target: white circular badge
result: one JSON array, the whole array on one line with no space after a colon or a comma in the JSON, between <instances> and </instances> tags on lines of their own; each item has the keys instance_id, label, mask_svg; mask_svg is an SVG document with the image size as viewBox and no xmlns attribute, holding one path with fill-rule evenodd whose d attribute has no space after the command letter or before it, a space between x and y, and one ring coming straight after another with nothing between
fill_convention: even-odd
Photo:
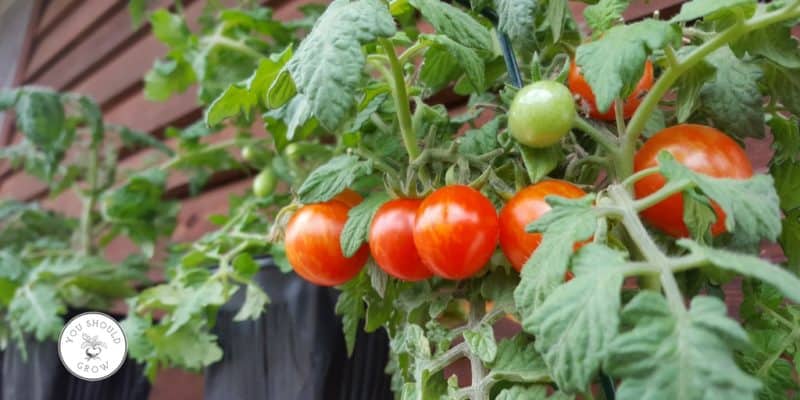
<instances>
[{"instance_id":1,"label":"white circular badge","mask_svg":"<svg viewBox=\"0 0 800 400\"><path fill-rule=\"evenodd\" d=\"M106 379L118 371L125 361L127 352L127 343L125 335L118 322L106 314L99 312L87 312L76 316L67 323L60 334L58 350L61 361L64 366L70 373L78 378L89 381L96 381Z\"/></svg>"}]
</instances>

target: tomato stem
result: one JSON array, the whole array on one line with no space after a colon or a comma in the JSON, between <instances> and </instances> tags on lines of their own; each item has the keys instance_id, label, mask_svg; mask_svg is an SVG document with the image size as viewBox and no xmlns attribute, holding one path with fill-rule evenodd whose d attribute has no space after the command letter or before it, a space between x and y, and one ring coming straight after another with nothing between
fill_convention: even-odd
<instances>
[{"instance_id":1,"label":"tomato stem","mask_svg":"<svg viewBox=\"0 0 800 400\"><path fill-rule=\"evenodd\" d=\"M89 255L93 253L92 237L93 219L93 215L99 194L97 188L98 181L99 155L101 146L96 140L91 140L89 158L87 168L87 180L88 188L87 193L84 198L84 202L80 220L80 225L79 236L81 252L85 255Z\"/></svg>"},{"instance_id":2,"label":"tomato stem","mask_svg":"<svg viewBox=\"0 0 800 400\"><path fill-rule=\"evenodd\" d=\"M390 81L391 92L394 101L400 129L401 136L410 160L416 159L420 153L412 122L409 98L406 88L405 79L402 66L396 55L394 47L389 39L379 39L379 43L383 48L389 61L392 78ZM422 169L421 173L426 172Z\"/></svg>"},{"instance_id":3,"label":"tomato stem","mask_svg":"<svg viewBox=\"0 0 800 400\"><path fill-rule=\"evenodd\" d=\"M634 209L637 211L641 211L649 208L674 195L694 186L694 185L689 179L681 179L683 180L671 181L666 184L660 189L644 198L633 202Z\"/></svg>"},{"instance_id":4,"label":"tomato stem","mask_svg":"<svg viewBox=\"0 0 800 400\"><path fill-rule=\"evenodd\" d=\"M472 391L471 400L484 400L488 399L488 393L484 392L482 383L486 374L486 371L479 357L468 350L467 356L470 362L471 369ZM470 299L469 327L478 327L482 322L485 311L485 301L477 298Z\"/></svg>"},{"instance_id":5,"label":"tomato stem","mask_svg":"<svg viewBox=\"0 0 800 400\"><path fill-rule=\"evenodd\" d=\"M619 147L616 139L602 131L580 116L577 116L574 123L574 127L589 135L592 139L605 148L609 153L613 154L617 152Z\"/></svg>"}]
</instances>

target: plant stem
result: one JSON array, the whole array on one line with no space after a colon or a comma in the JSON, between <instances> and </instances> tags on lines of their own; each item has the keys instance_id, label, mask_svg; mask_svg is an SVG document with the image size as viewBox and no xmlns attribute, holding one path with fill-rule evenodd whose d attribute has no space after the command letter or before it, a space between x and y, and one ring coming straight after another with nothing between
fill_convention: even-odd
<instances>
[{"instance_id":1,"label":"plant stem","mask_svg":"<svg viewBox=\"0 0 800 400\"><path fill-rule=\"evenodd\" d=\"M660 170L658 166L654 167L651 167L637 172L629 176L623 180L621 184L626 187L629 188L636 182L646 177L654 174L659 173Z\"/></svg>"},{"instance_id":2,"label":"plant stem","mask_svg":"<svg viewBox=\"0 0 800 400\"><path fill-rule=\"evenodd\" d=\"M577 115L574 124L575 127L589 135L595 141L606 149L609 153L614 154L618 151L619 146L615 139L600 130L583 118Z\"/></svg>"},{"instance_id":3,"label":"plant stem","mask_svg":"<svg viewBox=\"0 0 800 400\"><path fill-rule=\"evenodd\" d=\"M98 196L97 189L100 144L92 141L89 155L87 176L88 194L84 198L84 202L80 222L80 246L81 252L85 255L89 255L93 253L92 239L93 215Z\"/></svg>"},{"instance_id":4,"label":"plant stem","mask_svg":"<svg viewBox=\"0 0 800 400\"><path fill-rule=\"evenodd\" d=\"M652 239L639 218L633 200L622 185L613 185L608 188L609 196L622 211L622 223L628 232L631 239L648 261L660 270L659 286L663 286L664 292L674 313L681 314L686 311L684 304L683 296L673 275L670 260L658 247ZM654 282L646 280L643 283L653 285L648 289L657 289Z\"/></svg>"},{"instance_id":5,"label":"plant stem","mask_svg":"<svg viewBox=\"0 0 800 400\"><path fill-rule=\"evenodd\" d=\"M482 381L486 375L486 371L480 358L475 354L470 351L467 355L470 362L471 369L472 389L471 400L488 400L488 393L485 393L482 386ZM485 302L480 299L471 299L470 303L469 322L469 327L476 327L482 323L485 312Z\"/></svg>"},{"instance_id":6,"label":"plant stem","mask_svg":"<svg viewBox=\"0 0 800 400\"><path fill-rule=\"evenodd\" d=\"M390 83L392 96L394 101L399 123L401 135L410 160L414 160L419 156L420 150L418 146L415 132L413 130L409 98L407 93L405 80L402 66L396 55L394 47L390 40L384 38L379 40L380 45L382 46L389 60L393 80Z\"/></svg>"},{"instance_id":7,"label":"plant stem","mask_svg":"<svg viewBox=\"0 0 800 400\"><path fill-rule=\"evenodd\" d=\"M727 44L736 40L747 33L773 24L800 16L800 0L795 0L789 5L778 10L754 17L746 21L738 23L716 35L710 40L699 47L682 60L670 60L670 65L663 73L634 114L627 128L617 161L620 174L618 178L625 179L633 173L633 157L637 143L651 114L663 97L677 80L682 75L704 59L708 55Z\"/></svg>"},{"instance_id":8,"label":"plant stem","mask_svg":"<svg viewBox=\"0 0 800 400\"><path fill-rule=\"evenodd\" d=\"M633 202L636 211L641 211L651 207L672 196L681 192L686 189L687 189L695 185L691 181L685 179L677 181L669 182L660 189L646 197Z\"/></svg>"}]
</instances>

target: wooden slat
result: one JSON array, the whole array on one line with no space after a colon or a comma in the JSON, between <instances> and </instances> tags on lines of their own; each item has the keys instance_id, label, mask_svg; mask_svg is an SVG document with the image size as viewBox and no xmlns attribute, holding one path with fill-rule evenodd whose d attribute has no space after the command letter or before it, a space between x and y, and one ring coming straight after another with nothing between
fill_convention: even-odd
<instances>
[{"instance_id":1,"label":"wooden slat","mask_svg":"<svg viewBox=\"0 0 800 400\"><path fill-rule=\"evenodd\" d=\"M64 20L59 22L57 26L37 44L29 65L26 71L26 81L33 81L49 64L52 60L70 51L71 45L75 43L85 32L89 32L105 22L105 18L117 8L123 5L123 2L116 0L84 0Z\"/></svg>"},{"instance_id":2,"label":"wooden slat","mask_svg":"<svg viewBox=\"0 0 800 400\"><path fill-rule=\"evenodd\" d=\"M74 10L79 0L49 0L40 20L36 27L36 36L39 37L46 34L51 29L60 21L66 18L67 15Z\"/></svg>"}]
</instances>

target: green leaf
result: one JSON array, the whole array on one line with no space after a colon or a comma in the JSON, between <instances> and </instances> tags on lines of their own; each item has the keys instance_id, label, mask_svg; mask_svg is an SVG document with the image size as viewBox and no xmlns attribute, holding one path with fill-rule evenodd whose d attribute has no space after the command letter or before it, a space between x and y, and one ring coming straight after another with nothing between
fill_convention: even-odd
<instances>
[{"instance_id":1,"label":"green leaf","mask_svg":"<svg viewBox=\"0 0 800 400\"><path fill-rule=\"evenodd\" d=\"M348 211L348 219L340 236L340 243L343 255L346 257L351 257L359 250L364 242L366 242L368 231L374 215L377 211L389 198L387 194L383 192L379 192L369 196L368 198Z\"/></svg>"},{"instance_id":2,"label":"green leaf","mask_svg":"<svg viewBox=\"0 0 800 400\"><path fill-rule=\"evenodd\" d=\"M442 46L433 46L426 51L425 56L420 69L420 79L430 90L434 92L446 86L460 75L461 71L457 62L453 55L449 53L446 47Z\"/></svg>"},{"instance_id":3,"label":"green leaf","mask_svg":"<svg viewBox=\"0 0 800 400\"><path fill-rule=\"evenodd\" d=\"M453 61L448 61L448 64L453 64L454 61L459 71L463 70L475 90L482 90L484 87L485 70L483 61L475 50L460 44L448 37L443 35L422 35L424 40L432 42L434 47L441 49L440 54L444 53L452 57Z\"/></svg>"},{"instance_id":4,"label":"green leaf","mask_svg":"<svg viewBox=\"0 0 800 400\"><path fill-rule=\"evenodd\" d=\"M68 148L68 143L61 144L60 140L64 132L65 116L60 95L49 91L33 89L23 92L17 101L15 110L18 129L24 134L26 138L38 148L59 151Z\"/></svg>"},{"instance_id":5,"label":"green leaf","mask_svg":"<svg viewBox=\"0 0 800 400\"><path fill-rule=\"evenodd\" d=\"M589 195L581 199L571 200L549 195L546 200L553 208L528 227L529 231L533 230L543 232L542 242L523 267L520 283L514 292L515 303L519 312L522 316L522 326L531 327L533 323L533 313L563 281L569 260L573 252L574 243L586 240L595 232L597 219L592 208L593 196Z\"/></svg>"},{"instance_id":6,"label":"green leaf","mask_svg":"<svg viewBox=\"0 0 800 400\"><path fill-rule=\"evenodd\" d=\"M189 369L198 370L219 361L222 357L222 350L217 343L217 337L205 330L203 322L194 322L185 325L180 329L169 334L167 332L167 327L159 325L146 330L145 335L149 342L153 345L154 353L159 355L159 360L170 365L174 365Z\"/></svg>"},{"instance_id":7,"label":"green leaf","mask_svg":"<svg viewBox=\"0 0 800 400\"><path fill-rule=\"evenodd\" d=\"M18 100L19 97L22 93L22 91L18 89L4 89L0 91L0 112L10 108L14 106Z\"/></svg>"},{"instance_id":8,"label":"green leaf","mask_svg":"<svg viewBox=\"0 0 800 400\"><path fill-rule=\"evenodd\" d=\"M761 56L783 67L796 69L800 67L800 52L798 48L798 41L792 35L789 25L775 24L777 25L770 25L762 29L753 31L741 37L738 41L731 44L734 51L738 56L742 57L745 52L752 56Z\"/></svg>"},{"instance_id":9,"label":"green leaf","mask_svg":"<svg viewBox=\"0 0 800 400\"><path fill-rule=\"evenodd\" d=\"M762 75L761 69L756 65L747 63L737 58L728 47L723 47L707 57L708 62L716 68L716 73L713 79L705 84L700 93L703 104L708 111L717 128L727 133L740 138L751 137L760 138L764 136L764 123L763 100L758 87L758 81Z\"/></svg>"},{"instance_id":10,"label":"green leaf","mask_svg":"<svg viewBox=\"0 0 800 400\"><path fill-rule=\"evenodd\" d=\"M793 210L800 207L800 160L783 162L779 164L774 163L769 170L775 181L775 188L780 199L780 206L785 211Z\"/></svg>"},{"instance_id":11,"label":"green leaf","mask_svg":"<svg viewBox=\"0 0 800 400\"><path fill-rule=\"evenodd\" d=\"M763 65L764 73L763 82L769 90L770 95L774 97L795 115L800 115L800 68L794 69L787 69L770 62L765 62Z\"/></svg>"},{"instance_id":12,"label":"green leaf","mask_svg":"<svg viewBox=\"0 0 800 400\"><path fill-rule=\"evenodd\" d=\"M780 116L772 115L769 119L768 124L772 132L773 138L773 146L774 153L772 161L772 165L779 164L789 161L800 161L800 126L796 119L788 119Z\"/></svg>"},{"instance_id":13,"label":"green leaf","mask_svg":"<svg viewBox=\"0 0 800 400\"><path fill-rule=\"evenodd\" d=\"M691 251L692 255L701 255L711 264L719 268L732 271L745 276L753 277L773 286L794 302L800 302L800 279L790 272L757 257L706 247L687 239L681 239L676 244Z\"/></svg>"},{"instance_id":14,"label":"green leaf","mask_svg":"<svg viewBox=\"0 0 800 400\"><path fill-rule=\"evenodd\" d=\"M298 195L301 202L306 204L322 202L329 200L337 195L350 186L356 179L369 174L373 171L371 161L361 161L358 157L350 155L342 155L333 158L313 171L307 178L298 190Z\"/></svg>"},{"instance_id":15,"label":"green leaf","mask_svg":"<svg viewBox=\"0 0 800 400\"><path fill-rule=\"evenodd\" d=\"M538 382L549 377L549 373L546 365L540 354L535 350L533 341L529 335L521 334L517 334L513 338L501 340L497 345L497 354L493 362L489 364L491 368L489 375L499 380L522 383L533 382Z\"/></svg>"},{"instance_id":16,"label":"green leaf","mask_svg":"<svg viewBox=\"0 0 800 400\"><path fill-rule=\"evenodd\" d=\"M458 140L459 143L458 148L459 153L467 155L481 155L496 149L499 145L497 140L497 136L500 126L500 118L496 117L479 128L469 130L462 136Z\"/></svg>"},{"instance_id":17,"label":"green leaf","mask_svg":"<svg viewBox=\"0 0 800 400\"><path fill-rule=\"evenodd\" d=\"M230 86L218 97L211 103L205 111L205 123L210 127L217 125L226 119L243 115L245 120L249 121L251 118L250 114L252 110L257 104L257 98L250 93L247 89L235 84Z\"/></svg>"},{"instance_id":18,"label":"green leaf","mask_svg":"<svg viewBox=\"0 0 800 400\"><path fill-rule=\"evenodd\" d=\"M686 191L683 195L683 219L692 237L704 244L711 243L711 228L717 219L715 211L707 198L692 191Z\"/></svg>"},{"instance_id":19,"label":"green leaf","mask_svg":"<svg viewBox=\"0 0 800 400\"><path fill-rule=\"evenodd\" d=\"M184 48L188 45L191 37L191 33L182 16L177 14L173 14L165 9L160 9L152 13L150 20L153 34L158 40L170 47L179 49Z\"/></svg>"},{"instance_id":20,"label":"green leaf","mask_svg":"<svg viewBox=\"0 0 800 400\"><path fill-rule=\"evenodd\" d=\"M486 299L494 301L495 307L499 308L513 306L513 292L519 281L517 273L507 271L498 268L486 275L481 281L480 292L482 296Z\"/></svg>"},{"instance_id":21,"label":"green leaf","mask_svg":"<svg viewBox=\"0 0 800 400\"><path fill-rule=\"evenodd\" d=\"M550 0L547 2L546 19L546 23L551 26L552 41L556 43L560 41L565 22L571 20L571 11L567 0Z\"/></svg>"},{"instance_id":22,"label":"green leaf","mask_svg":"<svg viewBox=\"0 0 800 400\"><path fill-rule=\"evenodd\" d=\"M258 285L251 283L246 286L245 299L241 307L233 319L235 321L243 321L249 319L255 319L259 317L269 302L269 297Z\"/></svg>"},{"instance_id":23,"label":"green leaf","mask_svg":"<svg viewBox=\"0 0 800 400\"><path fill-rule=\"evenodd\" d=\"M152 69L148 71L144 78L145 87L144 92L146 98L153 101L165 101L175 94L183 92L196 82L197 78L191 65L182 57L169 56L163 60L156 60Z\"/></svg>"},{"instance_id":24,"label":"green leaf","mask_svg":"<svg viewBox=\"0 0 800 400\"><path fill-rule=\"evenodd\" d=\"M147 10L147 5L150 0L128 0L128 12L131 17L131 21L134 28L138 29L143 21Z\"/></svg>"},{"instance_id":25,"label":"green leaf","mask_svg":"<svg viewBox=\"0 0 800 400\"><path fill-rule=\"evenodd\" d=\"M584 16L587 24L592 30L594 35L596 36L622 21L622 14L629 7L630 0L600 0L598 3L587 7L584 11Z\"/></svg>"},{"instance_id":26,"label":"green leaf","mask_svg":"<svg viewBox=\"0 0 800 400\"><path fill-rule=\"evenodd\" d=\"M366 278L366 274L362 272L356 277L341 287L341 293L338 298L335 308L335 313L342 318L342 324L348 355L352 355L357 334L360 327L360 321L365 315L365 308L363 299L364 287L369 284Z\"/></svg>"},{"instance_id":27,"label":"green leaf","mask_svg":"<svg viewBox=\"0 0 800 400\"><path fill-rule=\"evenodd\" d=\"M24 285L18 289L8 308L8 319L12 321L24 331L32 333L39 341L57 338L64 324L61 315L66 312L66 306L58 294L57 287L45 285Z\"/></svg>"},{"instance_id":28,"label":"green leaf","mask_svg":"<svg viewBox=\"0 0 800 400\"><path fill-rule=\"evenodd\" d=\"M797 274L800 274L800 208L795 209L787 212L783 223L783 230L779 241L786 257L787 257L787 263L790 269Z\"/></svg>"},{"instance_id":29,"label":"green leaf","mask_svg":"<svg viewBox=\"0 0 800 400\"><path fill-rule=\"evenodd\" d=\"M455 41L467 47L475 49L490 51L493 47L493 40L489 31L482 25L467 13L447 3L437 0L409 0L410 3L421 12L425 19L429 21L434 27L437 33L446 36Z\"/></svg>"},{"instance_id":30,"label":"green leaf","mask_svg":"<svg viewBox=\"0 0 800 400\"><path fill-rule=\"evenodd\" d=\"M705 61L701 61L686 73L678 80L677 87L677 109L676 114L678 121L682 123L687 121L696 110L699 104L701 90L707 82L714 78L716 72L715 68ZM679 52L679 56L684 53L683 48Z\"/></svg>"},{"instance_id":31,"label":"green leaf","mask_svg":"<svg viewBox=\"0 0 800 400\"><path fill-rule=\"evenodd\" d=\"M529 178L532 183L536 183L543 179L558 166L563 157L560 144L544 148L534 148L518 144L517 147L521 154Z\"/></svg>"},{"instance_id":32,"label":"green leaf","mask_svg":"<svg viewBox=\"0 0 800 400\"><path fill-rule=\"evenodd\" d=\"M225 289L221 282L214 280L210 280L198 287L186 288L175 288L179 301L174 311L169 318L170 324L166 334L170 335L174 333L184 325L204 311L206 307L214 305L221 305L226 302Z\"/></svg>"},{"instance_id":33,"label":"green leaf","mask_svg":"<svg viewBox=\"0 0 800 400\"><path fill-rule=\"evenodd\" d=\"M276 80L283 67L291 58L293 54L293 50L290 45L280 53L271 55L270 57L261 59L256 69L246 82L247 90L263 105L268 105L267 96L271 87Z\"/></svg>"},{"instance_id":34,"label":"green leaf","mask_svg":"<svg viewBox=\"0 0 800 400\"><path fill-rule=\"evenodd\" d=\"M480 324L479 326L471 330L467 330L463 333L464 339L472 353L477 355L483 362L489 363L493 361L497 354L497 344L495 340L494 331L491 325L487 324Z\"/></svg>"},{"instance_id":35,"label":"green leaf","mask_svg":"<svg viewBox=\"0 0 800 400\"><path fill-rule=\"evenodd\" d=\"M590 273L585 272L569 282L555 289L542 305L536 308L531 316L523 318L523 328L536 336L536 350L542 353L554 380L560 389L570 392L582 391L589 386L607 352L609 345L617 333L620 307L620 291L624 277L622 273L615 271L613 267L619 267L617 256L594 258L595 266ZM596 250L592 254L599 254Z\"/></svg>"},{"instance_id":36,"label":"green leaf","mask_svg":"<svg viewBox=\"0 0 800 400\"><path fill-rule=\"evenodd\" d=\"M496 400L544 400L548 398L547 393L547 387L543 386L535 386L527 387L516 385L510 388L504 389L497 395Z\"/></svg>"},{"instance_id":37,"label":"green leaf","mask_svg":"<svg viewBox=\"0 0 800 400\"><path fill-rule=\"evenodd\" d=\"M661 172L669 181L676 181L686 179L694 183L701 192L716 202L726 214L725 225L728 232L732 232L737 238L746 243L755 243L762 239L775 240L780 233L781 228L779 202L772 177L765 175L754 175L751 179L744 180L721 178L715 178L694 172L677 162L670 153L663 151L658 157Z\"/></svg>"},{"instance_id":38,"label":"green leaf","mask_svg":"<svg viewBox=\"0 0 800 400\"><path fill-rule=\"evenodd\" d=\"M577 63L581 68L586 79L596 97L598 111L603 112L608 110L616 97L623 97L632 90L641 77L644 71L644 66L648 53L663 48L680 37L675 27L664 21L648 19L637 23L616 26L608 30L603 37L595 41L579 46L576 53Z\"/></svg>"},{"instance_id":39,"label":"green leaf","mask_svg":"<svg viewBox=\"0 0 800 400\"><path fill-rule=\"evenodd\" d=\"M617 391L617 398L621 400L643 399L647 398L696 400L703 399L753 399L760 386L759 382L739 369L732 356L731 347L744 348L749 344L747 334L736 322L728 318L725 304L717 298L704 296L694 297L689 312L673 315L667 302L660 294L644 290L625 306L622 314L623 324L634 328L622 333L613 340L608 358L604 364L610 375L623 380Z\"/></svg>"},{"instance_id":40,"label":"green leaf","mask_svg":"<svg viewBox=\"0 0 800 400\"><path fill-rule=\"evenodd\" d=\"M249 253L240 253L233 259L232 264L234 270L238 276L244 279L250 279L258 272L260 268L253 258ZM185 257L183 261L182 260L183 265L187 265Z\"/></svg>"},{"instance_id":41,"label":"green leaf","mask_svg":"<svg viewBox=\"0 0 800 400\"><path fill-rule=\"evenodd\" d=\"M671 22L686 22L701 18L705 18L705 20L714 20L722 17L735 16L741 19L745 19L749 18L755 13L757 4L756 0L693 0L683 5L679 14L673 17Z\"/></svg>"},{"instance_id":42,"label":"green leaf","mask_svg":"<svg viewBox=\"0 0 800 400\"><path fill-rule=\"evenodd\" d=\"M313 114L326 129L335 130L348 118L355 104L361 81L365 59L361 46L382 37L390 37L396 33L394 21L385 4L378 0L360 0L351 2L342 0L337 0L332 3L320 18L312 31L299 46L286 68L294 82L299 93L306 95L311 105Z\"/></svg>"},{"instance_id":43,"label":"green leaf","mask_svg":"<svg viewBox=\"0 0 800 400\"><path fill-rule=\"evenodd\" d=\"M538 5L538 0L494 0L495 6L499 18L498 28L500 31L506 33L513 43L522 43L534 41L535 33L535 15ZM564 3L554 0L549 3Z\"/></svg>"},{"instance_id":44,"label":"green leaf","mask_svg":"<svg viewBox=\"0 0 800 400\"><path fill-rule=\"evenodd\" d=\"M740 363L746 372L761 377L763 386L758 396L759 400L782 400L787 398L787 392L800 388L794 378L793 373L795 368L790 361L782 358L774 358L776 354L784 354L788 349L783 346L795 344L796 338L790 337L791 332L777 332L773 330L757 330L748 332L753 344L752 348L742 354L739 358Z\"/></svg>"}]
</instances>

